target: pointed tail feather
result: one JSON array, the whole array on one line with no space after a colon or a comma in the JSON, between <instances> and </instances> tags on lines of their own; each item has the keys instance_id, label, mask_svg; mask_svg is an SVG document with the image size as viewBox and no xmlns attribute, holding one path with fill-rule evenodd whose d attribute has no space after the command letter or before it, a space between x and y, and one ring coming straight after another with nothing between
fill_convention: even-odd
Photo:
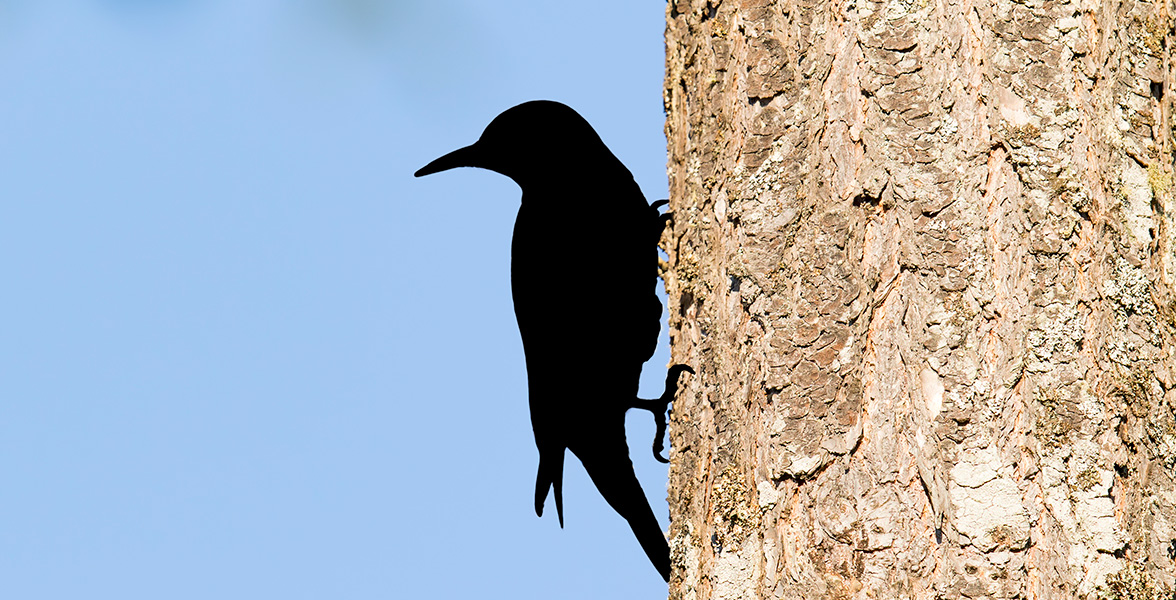
<instances>
[{"instance_id":1,"label":"pointed tail feather","mask_svg":"<svg viewBox=\"0 0 1176 600\"><path fill-rule=\"evenodd\" d=\"M562 452L559 462L559 473L553 482L554 492L554 497L557 509L557 514L561 530L564 526L564 522L562 502L562 477L563 455Z\"/></svg>"},{"instance_id":2,"label":"pointed tail feather","mask_svg":"<svg viewBox=\"0 0 1176 600\"><path fill-rule=\"evenodd\" d=\"M668 543L652 513L647 518L641 517L629 520L630 527L647 556L664 581L669 582L671 570L670 555Z\"/></svg>"},{"instance_id":3,"label":"pointed tail feather","mask_svg":"<svg viewBox=\"0 0 1176 600\"><path fill-rule=\"evenodd\" d=\"M645 553L664 580L669 581L670 568L669 546L633 470L626 446L622 437L618 443L600 445L577 454L598 490L610 506L629 523L631 529Z\"/></svg>"},{"instance_id":4,"label":"pointed tail feather","mask_svg":"<svg viewBox=\"0 0 1176 600\"><path fill-rule=\"evenodd\" d=\"M545 452L541 453L535 489L535 509L537 516L542 517L544 505L549 488L554 487L554 495L560 527L564 526L562 503L562 478L564 462L564 451L561 447L557 452Z\"/></svg>"}]
</instances>

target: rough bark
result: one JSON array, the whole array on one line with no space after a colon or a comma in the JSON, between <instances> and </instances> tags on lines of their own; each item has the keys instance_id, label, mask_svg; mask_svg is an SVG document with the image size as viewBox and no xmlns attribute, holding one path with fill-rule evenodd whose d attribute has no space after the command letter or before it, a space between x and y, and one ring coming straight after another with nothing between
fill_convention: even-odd
<instances>
[{"instance_id":1,"label":"rough bark","mask_svg":"<svg viewBox=\"0 0 1176 600\"><path fill-rule=\"evenodd\" d=\"M681 0L668 3L666 99L673 225L663 238L674 360L695 367L671 414L671 598L1140 598L1172 588L1176 550L1176 313L1172 175L1172 4L1125 1L761 0Z\"/></svg>"}]
</instances>

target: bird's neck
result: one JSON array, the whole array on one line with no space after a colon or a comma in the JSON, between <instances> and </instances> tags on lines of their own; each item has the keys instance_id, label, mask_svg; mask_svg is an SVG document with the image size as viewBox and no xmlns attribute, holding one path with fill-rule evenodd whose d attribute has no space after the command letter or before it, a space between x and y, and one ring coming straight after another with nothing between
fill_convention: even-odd
<instances>
[{"instance_id":1,"label":"bird's neck","mask_svg":"<svg viewBox=\"0 0 1176 600\"><path fill-rule=\"evenodd\" d=\"M632 193L640 194L640 189L629 170L618 160L610 156L611 160L592 161L592 164L568 163L556 168L542 170L540 174L516 180L523 191L523 205L543 205L543 210L552 209L552 202L564 202L559 199L568 199L582 197L594 203L605 202L614 197L629 197Z\"/></svg>"}]
</instances>

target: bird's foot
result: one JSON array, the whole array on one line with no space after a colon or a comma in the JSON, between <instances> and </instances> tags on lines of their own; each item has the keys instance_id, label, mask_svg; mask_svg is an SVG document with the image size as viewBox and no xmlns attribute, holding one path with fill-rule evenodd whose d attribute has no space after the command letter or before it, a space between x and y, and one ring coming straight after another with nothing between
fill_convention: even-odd
<instances>
[{"instance_id":1,"label":"bird's foot","mask_svg":"<svg viewBox=\"0 0 1176 600\"><path fill-rule=\"evenodd\" d=\"M671 212L667 212L658 215L657 235L659 239L662 233L670 224L673 220L673 216ZM667 200L659 200L651 204L651 208L656 212L660 209L661 206L668 205L669 201Z\"/></svg>"},{"instance_id":2,"label":"bird's foot","mask_svg":"<svg viewBox=\"0 0 1176 600\"><path fill-rule=\"evenodd\" d=\"M653 452L655 457L659 462L668 463L668 459L662 456L664 448L663 439L666 433L667 423L666 417L670 404L676 395L678 384L678 379L682 372L688 372L694 375L694 370L687 365L679 364L671 367L667 374L665 389L661 397L653 400L635 399L632 407L647 410L653 413L656 425L656 431L653 446Z\"/></svg>"}]
</instances>

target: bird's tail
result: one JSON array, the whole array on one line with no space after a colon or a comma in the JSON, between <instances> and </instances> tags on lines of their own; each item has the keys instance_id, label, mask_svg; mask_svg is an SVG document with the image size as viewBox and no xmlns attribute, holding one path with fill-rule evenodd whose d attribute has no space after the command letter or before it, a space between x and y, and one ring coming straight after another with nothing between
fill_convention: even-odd
<instances>
[{"instance_id":1,"label":"bird's tail","mask_svg":"<svg viewBox=\"0 0 1176 600\"><path fill-rule=\"evenodd\" d=\"M559 448L558 451L541 451L535 491L535 509L537 516L542 516L543 508L549 488L554 488L554 495L560 527L564 526L562 503L562 479L565 453L563 448Z\"/></svg>"},{"instance_id":2,"label":"bird's tail","mask_svg":"<svg viewBox=\"0 0 1176 600\"><path fill-rule=\"evenodd\" d=\"M639 483L628 456L628 451L622 437L619 444L600 445L577 455L597 488L608 504L626 520L645 553L664 580L669 581L671 567L668 543Z\"/></svg>"}]
</instances>

